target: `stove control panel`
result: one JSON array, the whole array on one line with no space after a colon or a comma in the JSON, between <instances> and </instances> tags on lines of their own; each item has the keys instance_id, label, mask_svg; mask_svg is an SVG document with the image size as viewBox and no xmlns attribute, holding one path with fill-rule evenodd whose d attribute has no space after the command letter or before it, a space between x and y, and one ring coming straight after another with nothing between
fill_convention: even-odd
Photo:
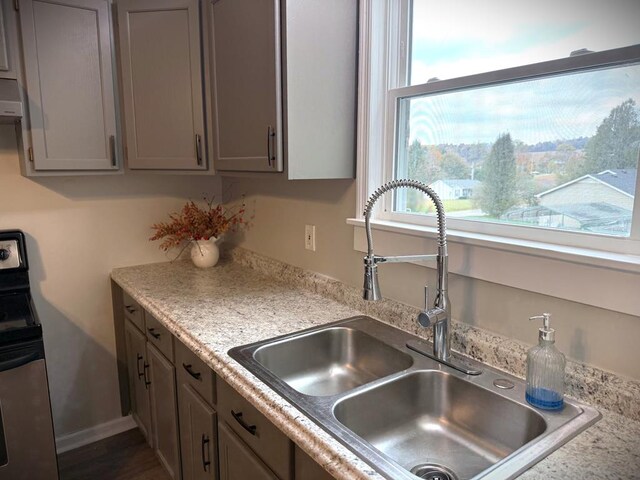
<instances>
[{"instance_id":1,"label":"stove control panel","mask_svg":"<svg viewBox=\"0 0 640 480\"><path fill-rule=\"evenodd\" d=\"M18 247L18 240L6 240L4 241L0 240L0 270L7 269L18 268L21 266L21 262L20 251Z\"/></svg>"}]
</instances>

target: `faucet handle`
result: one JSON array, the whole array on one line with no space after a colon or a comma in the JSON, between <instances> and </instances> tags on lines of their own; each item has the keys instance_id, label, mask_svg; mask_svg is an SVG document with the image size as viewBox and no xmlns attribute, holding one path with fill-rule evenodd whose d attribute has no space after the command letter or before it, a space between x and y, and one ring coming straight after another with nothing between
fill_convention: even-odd
<instances>
[{"instance_id":1,"label":"faucet handle","mask_svg":"<svg viewBox=\"0 0 640 480\"><path fill-rule=\"evenodd\" d=\"M429 303L429 288L426 284L424 287L424 302L425 308L423 309L427 310L430 308Z\"/></svg>"}]
</instances>

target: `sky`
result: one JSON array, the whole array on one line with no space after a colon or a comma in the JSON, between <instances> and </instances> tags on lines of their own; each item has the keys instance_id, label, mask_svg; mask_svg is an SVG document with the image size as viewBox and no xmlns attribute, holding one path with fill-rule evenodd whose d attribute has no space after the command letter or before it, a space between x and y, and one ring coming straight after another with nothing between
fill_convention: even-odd
<instances>
[{"instance_id":1,"label":"sky","mask_svg":"<svg viewBox=\"0 0 640 480\"><path fill-rule=\"evenodd\" d=\"M422 83L433 77L445 79L565 57L572 51L584 48L601 51L640 43L640 0L538 0L534 2L499 0L484 2L477 0L414 0L412 43L412 84ZM493 142L500 133L508 132L515 138L530 144L544 141L592 136L600 123L614 107L632 97L640 108L640 65L634 66L583 73L407 100L410 104L411 120L410 142L416 138L425 144ZM488 5L496 8L492 11L487 10Z\"/></svg>"}]
</instances>

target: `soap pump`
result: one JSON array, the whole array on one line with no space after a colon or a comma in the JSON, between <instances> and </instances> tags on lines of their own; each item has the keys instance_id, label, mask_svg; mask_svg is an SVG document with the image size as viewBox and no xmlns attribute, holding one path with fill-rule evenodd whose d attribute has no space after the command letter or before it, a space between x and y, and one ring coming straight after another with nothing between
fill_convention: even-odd
<instances>
[{"instance_id":1,"label":"soap pump","mask_svg":"<svg viewBox=\"0 0 640 480\"><path fill-rule=\"evenodd\" d=\"M542 315L530 317L529 320L542 320L543 326L539 330L539 343L528 351L527 358L526 401L535 407L547 410L562 410L564 403L563 399L564 393L565 356L555 347L555 330L550 327L551 313L543 313Z\"/></svg>"}]
</instances>

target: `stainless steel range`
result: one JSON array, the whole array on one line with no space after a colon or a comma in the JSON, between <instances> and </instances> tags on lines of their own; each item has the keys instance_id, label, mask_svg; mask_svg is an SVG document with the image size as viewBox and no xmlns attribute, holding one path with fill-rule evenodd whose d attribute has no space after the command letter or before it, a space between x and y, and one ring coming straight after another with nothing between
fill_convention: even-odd
<instances>
[{"instance_id":1,"label":"stainless steel range","mask_svg":"<svg viewBox=\"0 0 640 480\"><path fill-rule=\"evenodd\" d=\"M26 247L24 234L18 230L0 231L0 480L58 480L58 472L42 335L42 329L31 298Z\"/></svg>"}]
</instances>

